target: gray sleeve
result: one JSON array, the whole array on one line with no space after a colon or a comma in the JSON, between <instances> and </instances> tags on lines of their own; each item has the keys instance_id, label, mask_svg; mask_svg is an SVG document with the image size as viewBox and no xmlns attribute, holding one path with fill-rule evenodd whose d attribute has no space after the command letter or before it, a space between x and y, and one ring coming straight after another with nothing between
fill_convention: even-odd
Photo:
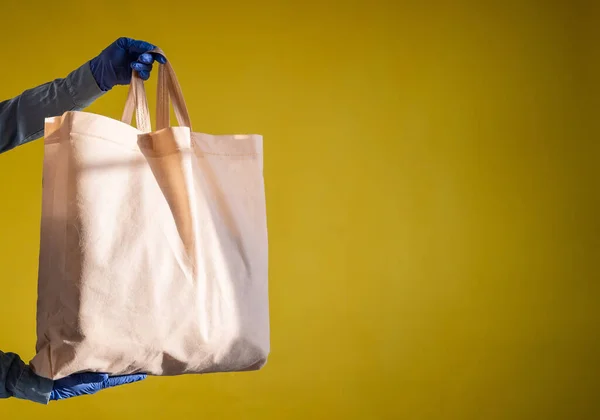
<instances>
[{"instance_id":1,"label":"gray sleeve","mask_svg":"<svg viewBox=\"0 0 600 420\"><path fill-rule=\"evenodd\" d=\"M16 97L0 103L0 154L23 144L41 137L44 129L44 118L54 116L61 116L65 111L80 110L85 108L98 98L105 93L99 88L92 74L88 62L69 74L66 78L58 79L28 90Z\"/></svg>"},{"instance_id":2,"label":"gray sleeve","mask_svg":"<svg viewBox=\"0 0 600 420\"><path fill-rule=\"evenodd\" d=\"M40 377L34 374L32 370L21 360L19 356L13 353L4 353L0 350L0 398L5 398L14 397L43 404L47 404L49 400L53 385L53 380Z\"/></svg>"}]
</instances>

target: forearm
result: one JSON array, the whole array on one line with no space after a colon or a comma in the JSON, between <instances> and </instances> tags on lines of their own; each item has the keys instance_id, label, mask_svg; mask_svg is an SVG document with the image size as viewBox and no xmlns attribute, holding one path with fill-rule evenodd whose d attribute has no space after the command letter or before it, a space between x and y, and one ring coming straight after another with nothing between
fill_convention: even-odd
<instances>
[{"instance_id":1,"label":"forearm","mask_svg":"<svg viewBox=\"0 0 600 420\"><path fill-rule=\"evenodd\" d=\"M44 121L46 117L62 115L66 111L84 109L104 93L99 88L92 74L88 62L72 72L65 78L55 80L34 88L27 90L17 97L0 103L0 154L13 148L41 137L44 129Z\"/></svg>"},{"instance_id":2,"label":"forearm","mask_svg":"<svg viewBox=\"0 0 600 420\"><path fill-rule=\"evenodd\" d=\"M44 404L48 403L53 384L52 380L40 377L34 374L32 370L14 353L4 353L0 350L0 398L5 398L14 397Z\"/></svg>"}]
</instances>

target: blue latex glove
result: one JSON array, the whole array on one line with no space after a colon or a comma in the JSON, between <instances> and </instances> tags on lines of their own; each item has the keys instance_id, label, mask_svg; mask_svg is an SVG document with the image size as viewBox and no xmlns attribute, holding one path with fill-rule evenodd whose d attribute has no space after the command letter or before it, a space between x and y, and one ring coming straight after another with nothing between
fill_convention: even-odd
<instances>
[{"instance_id":1,"label":"blue latex glove","mask_svg":"<svg viewBox=\"0 0 600 420\"><path fill-rule=\"evenodd\" d=\"M59 380L55 381L50 396L50 400L60 400L83 395L94 394L100 390L116 386L123 385L140 381L146 378L147 374L142 374L118 376L111 377L107 374L95 373L78 373Z\"/></svg>"},{"instance_id":2,"label":"blue latex glove","mask_svg":"<svg viewBox=\"0 0 600 420\"><path fill-rule=\"evenodd\" d=\"M126 85L130 83L132 75L132 70L136 70L142 79L146 80L150 77L150 73L152 69L153 62L157 61L162 64L166 63L166 59L163 55L156 53L148 53L156 47L148 42L123 37L118 39L90 61L90 69L98 85L102 91L107 91L116 85Z\"/></svg>"},{"instance_id":3,"label":"blue latex glove","mask_svg":"<svg viewBox=\"0 0 600 420\"><path fill-rule=\"evenodd\" d=\"M96 373L80 373L55 381L36 375L30 366L26 365L16 353L5 353L0 350L0 399L14 397L39 403L47 404L49 400L56 400L89 394L93 394L103 389L135 382L145 379L147 375L141 374L110 377L106 374Z\"/></svg>"}]
</instances>

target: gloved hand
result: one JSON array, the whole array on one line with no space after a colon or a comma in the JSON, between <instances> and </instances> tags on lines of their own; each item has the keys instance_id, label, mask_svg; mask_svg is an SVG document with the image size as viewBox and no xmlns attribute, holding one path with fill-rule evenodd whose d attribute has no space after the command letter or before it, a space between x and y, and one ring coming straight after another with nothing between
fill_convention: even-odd
<instances>
[{"instance_id":1,"label":"gloved hand","mask_svg":"<svg viewBox=\"0 0 600 420\"><path fill-rule=\"evenodd\" d=\"M148 53L156 47L148 42L123 37L118 39L90 61L90 69L98 85L102 91L107 91L116 85L126 85L130 83L132 75L132 70L136 70L144 81L150 77L153 62L157 61L162 64L166 63L166 59L163 55L156 53Z\"/></svg>"},{"instance_id":2,"label":"gloved hand","mask_svg":"<svg viewBox=\"0 0 600 420\"><path fill-rule=\"evenodd\" d=\"M106 374L96 373L80 373L55 381L50 396L50 400L60 400L83 395L94 394L100 390L116 386L123 385L140 381L146 378L146 374L127 375L110 377Z\"/></svg>"},{"instance_id":3,"label":"gloved hand","mask_svg":"<svg viewBox=\"0 0 600 420\"><path fill-rule=\"evenodd\" d=\"M36 375L30 366L26 365L16 353L5 353L0 350L0 399L13 397L45 404L50 400L58 400L88 394L93 394L103 389L135 382L145 379L145 374L126 375L110 377L106 374L96 373L80 373L55 381Z\"/></svg>"}]
</instances>

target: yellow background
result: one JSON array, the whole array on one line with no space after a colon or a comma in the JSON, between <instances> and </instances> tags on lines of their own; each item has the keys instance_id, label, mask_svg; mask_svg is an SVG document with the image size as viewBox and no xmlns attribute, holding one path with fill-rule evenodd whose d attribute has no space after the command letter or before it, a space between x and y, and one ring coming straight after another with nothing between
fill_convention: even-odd
<instances>
[{"instance_id":1,"label":"yellow background","mask_svg":"<svg viewBox=\"0 0 600 420\"><path fill-rule=\"evenodd\" d=\"M484 6L482 2L228 0L190 2L190 7L176 2L98 1L14 2L3 6L0 21L3 35L0 98L8 98L53 78L64 76L121 35L145 39L160 45L168 54L179 75L195 126L206 133L260 133L264 135L270 248L270 288L272 323L272 356L263 372L162 378L44 407L17 400L0 401L0 419L394 419L600 419L599 380L600 328L598 313L600 283L599 160L598 13L589 2L518 1ZM0 156L0 348L30 358L34 349L37 258L41 192L42 141L38 141ZM119 118L127 89L119 88L97 101L89 110Z\"/></svg>"}]
</instances>

